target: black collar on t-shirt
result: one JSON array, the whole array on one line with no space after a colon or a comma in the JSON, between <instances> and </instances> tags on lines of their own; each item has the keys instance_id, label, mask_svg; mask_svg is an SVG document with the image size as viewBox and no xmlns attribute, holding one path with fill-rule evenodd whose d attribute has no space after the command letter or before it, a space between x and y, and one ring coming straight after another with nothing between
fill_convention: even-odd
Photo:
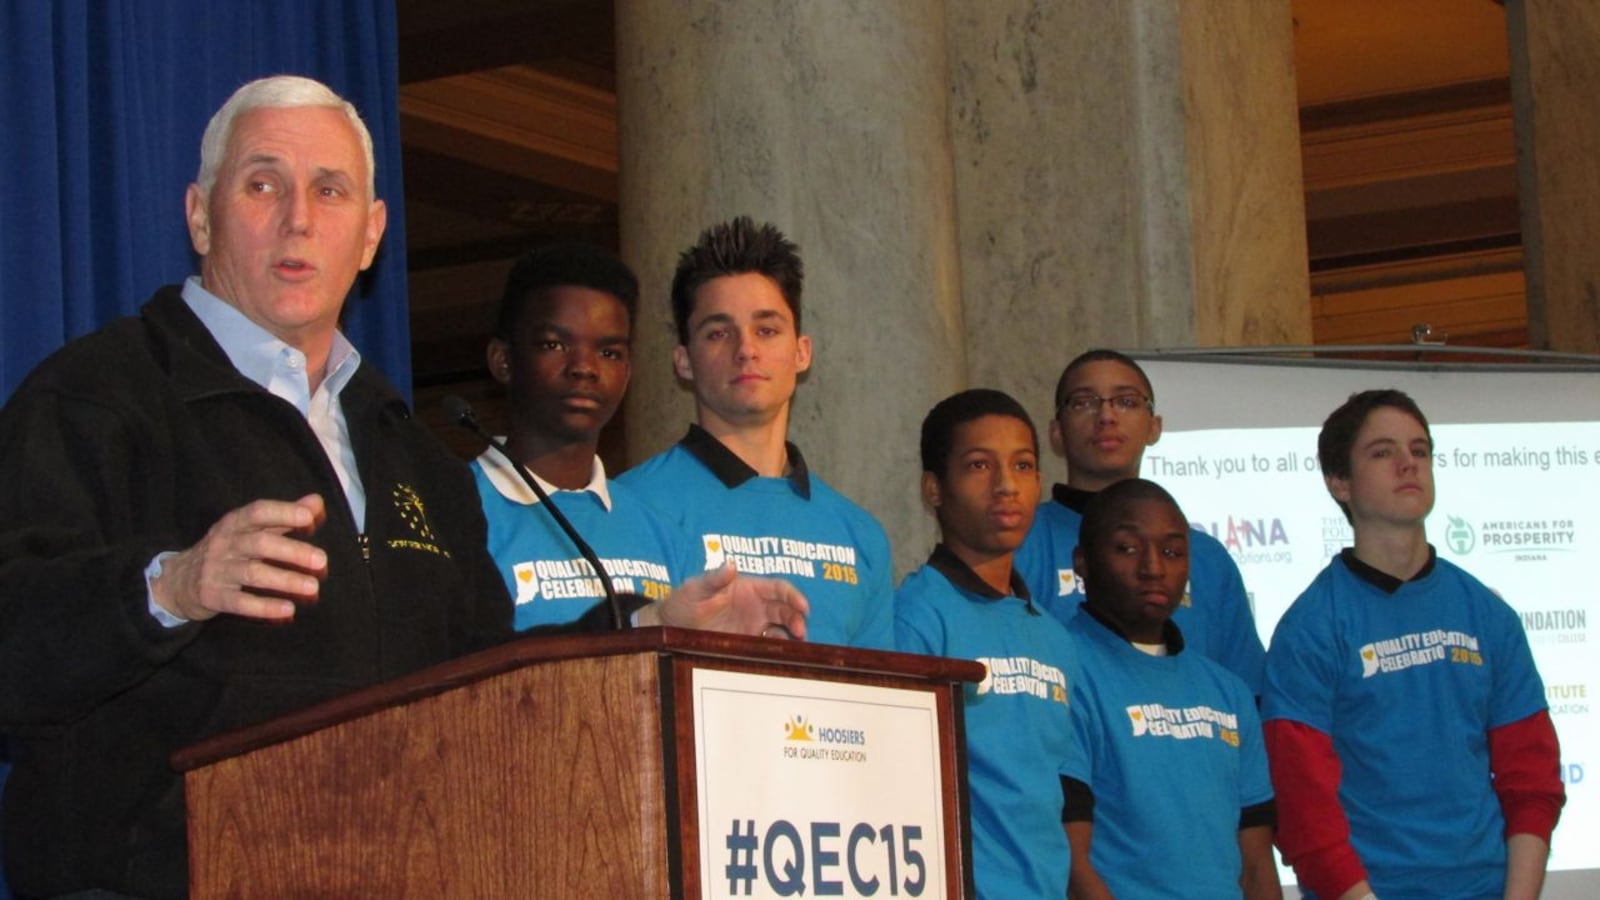
<instances>
[{"instance_id":1,"label":"black collar on t-shirt","mask_svg":"<svg viewBox=\"0 0 1600 900\"><path fill-rule=\"evenodd\" d=\"M1181 631L1175 623L1168 619L1163 625L1163 641L1170 656L1175 656L1182 652L1185 646ZM1131 644L1131 640L1121 627L1086 602L1080 604L1080 611L1089 616L1106 628Z\"/></svg>"},{"instance_id":2,"label":"black collar on t-shirt","mask_svg":"<svg viewBox=\"0 0 1600 900\"><path fill-rule=\"evenodd\" d=\"M758 472L741 459L725 445L699 425L691 423L686 434L678 444L701 462L728 488L735 488L758 476ZM789 470L787 477L796 493L806 500L810 500L810 492L808 468L798 447L789 441L785 443Z\"/></svg>"},{"instance_id":3,"label":"black collar on t-shirt","mask_svg":"<svg viewBox=\"0 0 1600 900\"><path fill-rule=\"evenodd\" d=\"M1052 488L1052 500L1081 514L1090 499L1094 497L1097 492L1074 488L1062 483L1056 483Z\"/></svg>"},{"instance_id":4,"label":"black collar on t-shirt","mask_svg":"<svg viewBox=\"0 0 1600 900\"><path fill-rule=\"evenodd\" d=\"M1340 554L1340 558L1353 575L1386 593L1392 594L1408 581L1416 581L1427 577L1435 568L1436 556L1434 546L1428 544L1429 552L1427 561L1419 571L1409 579L1403 580L1370 566L1356 557L1353 547L1344 548Z\"/></svg>"},{"instance_id":5,"label":"black collar on t-shirt","mask_svg":"<svg viewBox=\"0 0 1600 900\"><path fill-rule=\"evenodd\" d=\"M957 555L941 542L935 546L928 559L927 564L943 575L956 587L991 600L1002 600L1008 595L997 591L980 577ZM1018 572L1013 567L1009 580L1011 595L1024 601L1030 615L1041 615L1031 601L1031 596L1026 584Z\"/></svg>"}]
</instances>

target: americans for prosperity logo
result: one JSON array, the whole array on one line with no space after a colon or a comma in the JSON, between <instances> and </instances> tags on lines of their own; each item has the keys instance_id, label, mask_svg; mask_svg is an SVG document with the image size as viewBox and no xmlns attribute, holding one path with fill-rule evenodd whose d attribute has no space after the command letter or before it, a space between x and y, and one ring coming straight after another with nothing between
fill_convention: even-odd
<instances>
[{"instance_id":1,"label":"americans for prosperity logo","mask_svg":"<svg viewBox=\"0 0 1600 900\"><path fill-rule=\"evenodd\" d=\"M1457 555L1462 556L1470 554L1476 545L1476 534L1470 523L1464 519L1453 515L1447 517L1447 526L1445 534L1445 542L1449 549Z\"/></svg>"},{"instance_id":2,"label":"americans for prosperity logo","mask_svg":"<svg viewBox=\"0 0 1600 900\"><path fill-rule=\"evenodd\" d=\"M1577 548L1577 528L1573 519L1535 516L1486 519L1474 522L1462 516L1446 515L1445 546L1458 557L1478 552L1497 554L1512 554L1515 562L1537 562L1546 560L1551 553L1569 553Z\"/></svg>"}]
</instances>

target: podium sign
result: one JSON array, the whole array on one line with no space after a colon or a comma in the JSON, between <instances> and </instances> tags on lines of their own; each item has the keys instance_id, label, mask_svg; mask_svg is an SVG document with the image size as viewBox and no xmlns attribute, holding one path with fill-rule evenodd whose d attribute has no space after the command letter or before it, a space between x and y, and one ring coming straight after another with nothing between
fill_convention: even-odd
<instances>
[{"instance_id":1,"label":"podium sign","mask_svg":"<svg viewBox=\"0 0 1600 900\"><path fill-rule=\"evenodd\" d=\"M941 748L936 695L926 691L699 668L693 674L694 735L698 769L699 848L702 898L837 896L866 898L947 896Z\"/></svg>"}]
</instances>

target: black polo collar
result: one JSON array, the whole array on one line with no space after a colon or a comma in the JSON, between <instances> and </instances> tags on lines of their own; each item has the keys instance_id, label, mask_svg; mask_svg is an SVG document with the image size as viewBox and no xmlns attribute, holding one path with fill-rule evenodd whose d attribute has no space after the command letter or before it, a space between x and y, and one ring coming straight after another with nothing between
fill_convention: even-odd
<instances>
[{"instance_id":1,"label":"black polo collar","mask_svg":"<svg viewBox=\"0 0 1600 900\"><path fill-rule=\"evenodd\" d=\"M1370 566L1356 557L1353 547L1343 548L1339 557L1354 576L1391 595L1408 581L1416 581L1425 578L1434 571L1436 560L1436 551L1430 543L1428 558L1424 566L1408 580L1403 580Z\"/></svg>"},{"instance_id":2,"label":"black polo collar","mask_svg":"<svg viewBox=\"0 0 1600 900\"><path fill-rule=\"evenodd\" d=\"M943 575L955 586L965 591L976 594L990 600L1005 599L1008 595L997 591L974 572L971 568L943 543L938 543L927 560L928 565ZM1040 614L1032 602L1030 592L1020 574L1013 567L1009 580L1012 595L1024 601L1030 615Z\"/></svg>"},{"instance_id":3,"label":"black polo collar","mask_svg":"<svg viewBox=\"0 0 1600 900\"><path fill-rule=\"evenodd\" d=\"M1183 651L1185 644L1181 631L1175 623L1168 619L1163 626L1163 641L1170 656L1175 656ZM1112 632L1131 644L1131 640L1121 627L1086 602L1080 604L1081 613L1086 614Z\"/></svg>"},{"instance_id":4,"label":"black polo collar","mask_svg":"<svg viewBox=\"0 0 1600 900\"><path fill-rule=\"evenodd\" d=\"M728 488L735 488L758 476L758 472L741 459L725 445L699 425L691 423L679 445L701 462ZM789 472L786 476L795 492L807 500L811 499L808 468L798 447L789 441L785 443Z\"/></svg>"},{"instance_id":5,"label":"black polo collar","mask_svg":"<svg viewBox=\"0 0 1600 900\"><path fill-rule=\"evenodd\" d=\"M1052 500L1081 514L1089 501L1095 496L1097 492L1074 488L1062 483L1058 483L1052 486Z\"/></svg>"}]
</instances>

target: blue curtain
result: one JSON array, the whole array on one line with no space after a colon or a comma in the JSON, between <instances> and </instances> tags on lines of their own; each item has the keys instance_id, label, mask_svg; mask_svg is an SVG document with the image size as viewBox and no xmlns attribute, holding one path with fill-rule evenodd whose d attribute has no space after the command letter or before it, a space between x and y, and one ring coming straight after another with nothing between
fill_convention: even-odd
<instances>
[{"instance_id":1,"label":"blue curtain","mask_svg":"<svg viewBox=\"0 0 1600 900\"><path fill-rule=\"evenodd\" d=\"M377 189L388 205L388 229L378 257L346 307L345 330L364 357L409 396L410 366L397 98L396 12L389 0L0 0L0 374L0 399L7 398L34 365L65 342L138 308L160 285L179 282L197 269L184 224L183 193L198 169L200 136L209 117L241 83L266 75L293 72L322 80L357 106L373 135L377 160ZM0 898L10 897L0 880Z\"/></svg>"}]
</instances>

